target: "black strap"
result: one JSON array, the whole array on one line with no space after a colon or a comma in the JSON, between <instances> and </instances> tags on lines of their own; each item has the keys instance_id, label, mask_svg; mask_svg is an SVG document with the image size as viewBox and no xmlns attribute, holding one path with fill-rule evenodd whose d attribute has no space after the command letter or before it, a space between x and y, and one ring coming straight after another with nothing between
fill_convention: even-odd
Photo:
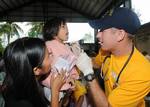
<instances>
[{"instance_id":1,"label":"black strap","mask_svg":"<svg viewBox=\"0 0 150 107\"><path fill-rule=\"evenodd\" d=\"M132 47L132 50L127 60L122 68L119 73L116 81L115 84L118 84L119 79L122 72L129 62L134 52L134 44Z\"/></svg>"},{"instance_id":2,"label":"black strap","mask_svg":"<svg viewBox=\"0 0 150 107\"><path fill-rule=\"evenodd\" d=\"M103 61L104 64L106 60L106 59L111 57L109 56L111 55L107 56L106 56Z\"/></svg>"},{"instance_id":3,"label":"black strap","mask_svg":"<svg viewBox=\"0 0 150 107\"><path fill-rule=\"evenodd\" d=\"M107 70L105 74L103 74L103 67L107 59L110 58L110 55L109 55L105 57L102 63L100 76L102 76L100 77L104 79L108 72Z\"/></svg>"}]
</instances>

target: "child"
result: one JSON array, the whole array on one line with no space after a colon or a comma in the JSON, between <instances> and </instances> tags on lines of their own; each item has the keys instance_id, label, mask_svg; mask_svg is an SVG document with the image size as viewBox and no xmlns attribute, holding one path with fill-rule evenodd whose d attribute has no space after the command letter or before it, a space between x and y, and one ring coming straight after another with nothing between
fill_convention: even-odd
<instances>
[{"instance_id":1,"label":"child","mask_svg":"<svg viewBox=\"0 0 150 107\"><path fill-rule=\"evenodd\" d=\"M71 78L76 80L77 78L78 80L79 76L78 70L77 70L75 65L77 57L70 49L68 46L66 46L64 42L68 40L68 34L69 34L67 25L65 19L58 17L52 19L51 20L46 22L43 28L43 37L46 42L46 45L49 51L52 51L54 56L54 60L52 64L53 68L55 68L56 63L58 59L63 58L63 60L67 60L65 61L67 62L69 67L68 68L68 76L69 74ZM86 93L86 89L83 87L79 90L78 94L75 94L79 97L76 97L76 100L78 100L80 95L81 96L84 95ZM51 78L51 73L48 78L44 81L43 82L43 83L45 86L50 88L50 83L49 78ZM72 84L66 83L62 88L61 90L67 90L71 88L72 88ZM79 86L78 82L74 82L77 83ZM53 72L53 69L52 70Z\"/></svg>"}]
</instances>

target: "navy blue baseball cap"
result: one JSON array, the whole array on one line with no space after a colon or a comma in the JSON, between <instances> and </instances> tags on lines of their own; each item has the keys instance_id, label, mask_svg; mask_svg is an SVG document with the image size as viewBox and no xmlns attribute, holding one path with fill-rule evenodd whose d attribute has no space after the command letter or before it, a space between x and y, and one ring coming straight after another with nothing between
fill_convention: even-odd
<instances>
[{"instance_id":1,"label":"navy blue baseball cap","mask_svg":"<svg viewBox=\"0 0 150 107\"><path fill-rule=\"evenodd\" d=\"M89 21L89 24L92 28L99 29L102 31L109 28L113 28L112 27L125 30L126 32L134 35L141 25L140 21L136 13L135 13L130 9L122 7L118 7L120 8L117 8L113 10L112 11L110 14L108 14L101 18L100 19L92 20Z\"/></svg>"}]
</instances>

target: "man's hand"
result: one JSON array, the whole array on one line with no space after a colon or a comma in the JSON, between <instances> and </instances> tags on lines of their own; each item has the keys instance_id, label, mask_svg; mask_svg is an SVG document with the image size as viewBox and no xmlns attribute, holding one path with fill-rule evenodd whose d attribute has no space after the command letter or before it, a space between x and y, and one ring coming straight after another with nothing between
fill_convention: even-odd
<instances>
[{"instance_id":1,"label":"man's hand","mask_svg":"<svg viewBox=\"0 0 150 107\"><path fill-rule=\"evenodd\" d=\"M70 46L71 49L74 54L74 55L78 57L83 50L81 48L79 43L77 42L73 42L75 43L71 43Z\"/></svg>"},{"instance_id":2,"label":"man's hand","mask_svg":"<svg viewBox=\"0 0 150 107\"><path fill-rule=\"evenodd\" d=\"M80 53L80 54L77 60L76 65L80 71L82 71L84 75L85 76L89 74L93 74L94 72L92 66L91 58L84 52Z\"/></svg>"}]
</instances>

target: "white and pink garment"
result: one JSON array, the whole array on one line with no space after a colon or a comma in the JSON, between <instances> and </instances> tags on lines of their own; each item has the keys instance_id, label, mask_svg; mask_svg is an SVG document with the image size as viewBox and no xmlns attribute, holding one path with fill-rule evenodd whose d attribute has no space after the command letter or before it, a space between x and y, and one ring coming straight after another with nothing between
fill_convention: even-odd
<instances>
[{"instance_id":1,"label":"white and pink garment","mask_svg":"<svg viewBox=\"0 0 150 107\"><path fill-rule=\"evenodd\" d=\"M68 76L69 74L72 78L77 79L79 78L79 75L75 67L77 57L76 59L76 57L72 52L69 47L68 47L56 40L50 40L52 41L48 41L47 40L46 45L48 49L48 51L52 52L53 54L53 61L51 65L51 69L52 67L50 75L43 81L42 82L43 85L49 88L50 88L50 80L52 72L56 72L55 68L59 69L58 68L58 66L61 65L59 68L60 69L64 68L61 66L65 66L65 70L67 67L68 72ZM66 90L72 87L71 86L69 83L65 83L62 87L61 90Z\"/></svg>"}]
</instances>

